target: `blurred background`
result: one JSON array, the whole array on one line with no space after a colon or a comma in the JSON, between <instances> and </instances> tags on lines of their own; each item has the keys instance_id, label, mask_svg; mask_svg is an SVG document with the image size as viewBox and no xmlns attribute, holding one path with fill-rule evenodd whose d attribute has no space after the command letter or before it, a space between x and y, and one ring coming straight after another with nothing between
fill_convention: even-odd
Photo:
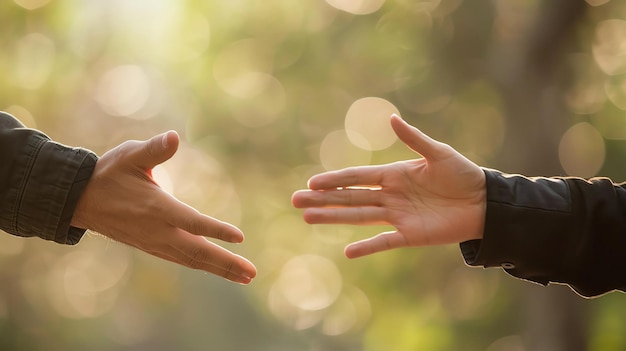
<instances>
[{"instance_id":1,"label":"blurred background","mask_svg":"<svg viewBox=\"0 0 626 351\"><path fill-rule=\"evenodd\" d=\"M127 139L142 139L175 128L183 138L179 152L153 173L164 188L201 211L241 227L246 235L244 244L224 246L253 260L260 273L249 287L167 263L91 233L73 248L42 241L0 235L0 350L224 350L321 351L470 350L509 351L546 350L626 350L626 300L620 292L586 301L562 285L542 287L515 279L500 270L465 267L458 246L402 249L349 261L343 255L344 245L390 228L307 225L290 205L291 192L303 188L312 174L353 165L377 164L418 157L396 140L387 122L392 111L484 166L531 175L609 176L615 181L626 181L626 3L615 0L478 0L185 0L13 0L0 2L0 108L62 143L89 148L100 155Z\"/></svg>"}]
</instances>

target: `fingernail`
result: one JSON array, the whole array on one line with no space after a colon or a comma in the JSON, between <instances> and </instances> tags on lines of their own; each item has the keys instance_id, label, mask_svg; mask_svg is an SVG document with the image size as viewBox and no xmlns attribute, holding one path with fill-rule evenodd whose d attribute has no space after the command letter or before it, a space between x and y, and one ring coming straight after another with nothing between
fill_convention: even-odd
<instances>
[{"instance_id":1,"label":"fingernail","mask_svg":"<svg viewBox=\"0 0 626 351\"><path fill-rule=\"evenodd\" d=\"M166 134L163 134L162 139L162 144L164 148L167 148L168 144L168 133L164 133Z\"/></svg>"}]
</instances>

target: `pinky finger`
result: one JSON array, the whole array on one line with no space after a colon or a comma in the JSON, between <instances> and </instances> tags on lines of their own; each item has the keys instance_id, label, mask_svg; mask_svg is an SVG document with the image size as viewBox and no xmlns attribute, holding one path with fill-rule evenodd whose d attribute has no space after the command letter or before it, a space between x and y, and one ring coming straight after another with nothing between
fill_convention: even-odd
<instances>
[{"instance_id":1,"label":"pinky finger","mask_svg":"<svg viewBox=\"0 0 626 351\"><path fill-rule=\"evenodd\" d=\"M401 234L396 231L387 232L381 233L373 237L349 244L344 251L347 258L355 258L368 255L379 252L402 247L406 247L408 245L406 239Z\"/></svg>"}]
</instances>

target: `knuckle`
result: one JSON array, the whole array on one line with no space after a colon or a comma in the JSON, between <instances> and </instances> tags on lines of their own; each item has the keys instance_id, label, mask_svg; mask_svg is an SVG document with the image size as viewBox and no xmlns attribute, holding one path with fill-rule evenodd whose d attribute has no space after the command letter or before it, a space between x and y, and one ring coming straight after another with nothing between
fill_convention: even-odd
<instances>
[{"instance_id":1,"label":"knuckle","mask_svg":"<svg viewBox=\"0 0 626 351\"><path fill-rule=\"evenodd\" d=\"M206 263L210 262L211 258L210 254L198 247L199 248L194 248L188 253L184 263L183 264L188 267L194 269L199 269Z\"/></svg>"},{"instance_id":2,"label":"knuckle","mask_svg":"<svg viewBox=\"0 0 626 351\"><path fill-rule=\"evenodd\" d=\"M225 276L234 276L235 274L234 270L235 266L233 261L228 261L230 262L227 262L224 268L225 272Z\"/></svg>"},{"instance_id":3,"label":"knuckle","mask_svg":"<svg viewBox=\"0 0 626 351\"><path fill-rule=\"evenodd\" d=\"M199 224L198 223L194 218L190 217L184 219L184 227L188 232L196 234L199 232L200 228Z\"/></svg>"},{"instance_id":4,"label":"knuckle","mask_svg":"<svg viewBox=\"0 0 626 351\"><path fill-rule=\"evenodd\" d=\"M386 236L383 236L383 241L382 239L384 249L387 250L389 250L393 248L393 247L391 243L390 239L388 235L384 235Z\"/></svg>"},{"instance_id":5,"label":"knuckle","mask_svg":"<svg viewBox=\"0 0 626 351\"><path fill-rule=\"evenodd\" d=\"M146 142L146 146L143 148L145 155L148 159L151 159L158 155L158 144L152 140L150 140Z\"/></svg>"},{"instance_id":6,"label":"knuckle","mask_svg":"<svg viewBox=\"0 0 626 351\"><path fill-rule=\"evenodd\" d=\"M228 236L225 230L221 228L217 228L213 233L214 238L219 239L217 240L227 241L225 240L229 237Z\"/></svg>"}]
</instances>

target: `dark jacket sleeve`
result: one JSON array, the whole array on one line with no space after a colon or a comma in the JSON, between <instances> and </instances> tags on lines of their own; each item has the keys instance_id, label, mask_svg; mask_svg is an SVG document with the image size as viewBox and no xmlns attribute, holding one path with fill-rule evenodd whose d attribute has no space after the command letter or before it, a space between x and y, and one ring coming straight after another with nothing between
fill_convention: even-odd
<instances>
[{"instance_id":1,"label":"dark jacket sleeve","mask_svg":"<svg viewBox=\"0 0 626 351\"><path fill-rule=\"evenodd\" d=\"M461 243L461 250L467 265L489 267L500 266L513 276L546 285L551 282L566 283L582 296L594 296L614 290L626 291L626 190L622 184L615 184L608 178L595 178L588 180L566 177L546 178L504 174L494 170L485 169L487 184L487 207L483 239Z\"/></svg>"},{"instance_id":2,"label":"dark jacket sleeve","mask_svg":"<svg viewBox=\"0 0 626 351\"><path fill-rule=\"evenodd\" d=\"M52 141L42 132L26 128L16 119L8 114L0 112L0 229L14 235L26 237L34 236L64 244L76 244L86 231L69 225L79 197L90 177L97 161L97 156L89 150L69 147Z\"/></svg>"}]
</instances>

